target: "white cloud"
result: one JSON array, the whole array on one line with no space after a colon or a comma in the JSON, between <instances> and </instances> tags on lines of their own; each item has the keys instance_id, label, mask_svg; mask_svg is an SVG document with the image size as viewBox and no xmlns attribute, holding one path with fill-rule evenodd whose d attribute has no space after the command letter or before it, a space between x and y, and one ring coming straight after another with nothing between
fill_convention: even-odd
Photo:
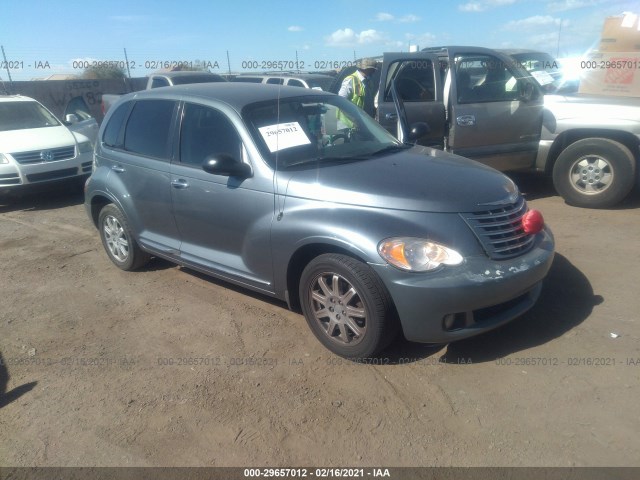
<instances>
[{"instance_id":1,"label":"white cloud","mask_svg":"<svg viewBox=\"0 0 640 480\"><path fill-rule=\"evenodd\" d=\"M458 6L458 10L465 12L480 12L491 9L516 3L517 0L478 0L463 4Z\"/></svg>"},{"instance_id":2,"label":"white cloud","mask_svg":"<svg viewBox=\"0 0 640 480\"><path fill-rule=\"evenodd\" d=\"M346 47L352 47L356 45L367 45L381 43L384 41L384 37L382 33L373 29L365 30L357 34L352 28L346 28L344 29L340 29L325 37L325 42L327 46Z\"/></svg>"},{"instance_id":3,"label":"white cloud","mask_svg":"<svg viewBox=\"0 0 640 480\"><path fill-rule=\"evenodd\" d=\"M601 0L562 0L560 1L552 1L547 4L547 9L552 12L561 12L588 7L592 7L598 4L605 3Z\"/></svg>"},{"instance_id":4,"label":"white cloud","mask_svg":"<svg viewBox=\"0 0 640 480\"><path fill-rule=\"evenodd\" d=\"M291 32L298 32L303 31L303 28L299 26L295 26L295 25L293 26L289 26L287 30Z\"/></svg>"},{"instance_id":5,"label":"white cloud","mask_svg":"<svg viewBox=\"0 0 640 480\"><path fill-rule=\"evenodd\" d=\"M408 14L401 17L398 20L398 22L403 23L413 23L419 21L420 19L421 18L416 15L412 14Z\"/></svg>"},{"instance_id":6,"label":"white cloud","mask_svg":"<svg viewBox=\"0 0 640 480\"><path fill-rule=\"evenodd\" d=\"M421 48L426 47L435 43L436 37L434 34L427 32L420 34L405 34L405 39L413 45L417 45Z\"/></svg>"},{"instance_id":7,"label":"white cloud","mask_svg":"<svg viewBox=\"0 0 640 480\"><path fill-rule=\"evenodd\" d=\"M549 15L544 16L540 15L534 16L519 20L514 20L507 23L504 28L508 30L537 29L551 26L555 27L559 26L562 20L558 18L555 18Z\"/></svg>"},{"instance_id":8,"label":"white cloud","mask_svg":"<svg viewBox=\"0 0 640 480\"><path fill-rule=\"evenodd\" d=\"M378 21L392 21L396 23L413 23L418 21L422 18L414 14L407 14L400 17L396 17L393 15L385 12L377 13L375 19Z\"/></svg>"},{"instance_id":9,"label":"white cloud","mask_svg":"<svg viewBox=\"0 0 640 480\"><path fill-rule=\"evenodd\" d=\"M376 15L376 20L379 21L390 21L394 20L395 17L389 13L381 12Z\"/></svg>"}]
</instances>

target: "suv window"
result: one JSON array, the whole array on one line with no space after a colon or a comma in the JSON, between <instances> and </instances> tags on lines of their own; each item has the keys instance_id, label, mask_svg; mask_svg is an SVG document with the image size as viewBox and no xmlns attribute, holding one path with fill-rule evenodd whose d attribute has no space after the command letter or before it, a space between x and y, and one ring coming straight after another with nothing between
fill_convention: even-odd
<instances>
[{"instance_id":1,"label":"suv window","mask_svg":"<svg viewBox=\"0 0 640 480\"><path fill-rule=\"evenodd\" d=\"M398 93L404 102L418 102L431 101L435 99L435 72L432 61L424 58L419 60L415 60L395 62L391 64L388 71L387 90L385 93L384 101L389 102L393 101L391 93L390 80L395 74L395 82Z\"/></svg>"},{"instance_id":2,"label":"suv window","mask_svg":"<svg viewBox=\"0 0 640 480\"><path fill-rule=\"evenodd\" d=\"M151 88L157 88L161 87L170 86L168 81L166 78L162 77L155 77L152 81Z\"/></svg>"},{"instance_id":3,"label":"suv window","mask_svg":"<svg viewBox=\"0 0 640 480\"><path fill-rule=\"evenodd\" d=\"M301 87L305 87L305 85L300 81L296 79L289 79L287 85L292 86Z\"/></svg>"},{"instance_id":4,"label":"suv window","mask_svg":"<svg viewBox=\"0 0 640 480\"><path fill-rule=\"evenodd\" d=\"M103 135L102 141L106 146L122 148L122 138L119 137L122 129L122 125L126 118L131 106L131 101L124 103L117 108L111 116L108 123L105 128Z\"/></svg>"},{"instance_id":5,"label":"suv window","mask_svg":"<svg viewBox=\"0 0 640 480\"><path fill-rule=\"evenodd\" d=\"M487 55L469 54L457 56L456 61L456 67L455 72L459 103L475 103L517 100L518 93L514 82L509 82L514 76L503 61L495 57Z\"/></svg>"},{"instance_id":6,"label":"suv window","mask_svg":"<svg viewBox=\"0 0 640 480\"><path fill-rule=\"evenodd\" d=\"M135 104L126 126L124 145L125 150L147 156L168 159L168 146L170 135L170 128L175 105L175 101L167 100L141 100Z\"/></svg>"},{"instance_id":7,"label":"suv window","mask_svg":"<svg viewBox=\"0 0 640 480\"><path fill-rule=\"evenodd\" d=\"M224 153L230 155L240 162L242 142L236 130L228 118L222 113L212 108L195 104L185 103L180 140L180 160L183 164L201 167L207 157Z\"/></svg>"},{"instance_id":8,"label":"suv window","mask_svg":"<svg viewBox=\"0 0 640 480\"><path fill-rule=\"evenodd\" d=\"M266 83L269 84L277 84L281 85L284 83L284 79L282 78L269 78Z\"/></svg>"}]
</instances>

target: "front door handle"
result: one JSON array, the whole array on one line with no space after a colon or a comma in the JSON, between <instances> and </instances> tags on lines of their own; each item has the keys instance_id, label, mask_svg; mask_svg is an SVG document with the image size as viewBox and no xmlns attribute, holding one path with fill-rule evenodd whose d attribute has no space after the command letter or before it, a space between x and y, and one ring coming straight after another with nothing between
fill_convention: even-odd
<instances>
[{"instance_id":1,"label":"front door handle","mask_svg":"<svg viewBox=\"0 0 640 480\"><path fill-rule=\"evenodd\" d=\"M187 181L183 179L180 179L176 180L172 180L171 182L171 186L177 189L183 189L188 188L189 185Z\"/></svg>"},{"instance_id":2,"label":"front door handle","mask_svg":"<svg viewBox=\"0 0 640 480\"><path fill-rule=\"evenodd\" d=\"M389 120L397 120L398 116L397 113L387 113L385 116L386 119Z\"/></svg>"},{"instance_id":3,"label":"front door handle","mask_svg":"<svg viewBox=\"0 0 640 480\"><path fill-rule=\"evenodd\" d=\"M457 125L462 126L475 126L476 124L476 119L474 115L464 115L456 117L456 121Z\"/></svg>"},{"instance_id":4,"label":"front door handle","mask_svg":"<svg viewBox=\"0 0 640 480\"><path fill-rule=\"evenodd\" d=\"M114 165L110 168L112 168L112 170L118 173L122 173L125 172L125 168L119 165Z\"/></svg>"}]
</instances>

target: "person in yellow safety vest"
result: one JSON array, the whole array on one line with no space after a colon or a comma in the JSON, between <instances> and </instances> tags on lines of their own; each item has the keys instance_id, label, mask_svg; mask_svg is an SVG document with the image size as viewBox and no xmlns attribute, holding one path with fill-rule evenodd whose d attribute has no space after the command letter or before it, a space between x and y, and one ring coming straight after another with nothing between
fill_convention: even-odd
<instances>
[{"instance_id":1,"label":"person in yellow safety vest","mask_svg":"<svg viewBox=\"0 0 640 480\"><path fill-rule=\"evenodd\" d=\"M341 96L346 98L359 107L364 109L365 104L366 90L368 86L367 80L376 72L376 62L372 59L363 59L358 63L356 71L345 78L338 93ZM340 128L353 128L353 123L342 111L338 111L338 120Z\"/></svg>"}]
</instances>

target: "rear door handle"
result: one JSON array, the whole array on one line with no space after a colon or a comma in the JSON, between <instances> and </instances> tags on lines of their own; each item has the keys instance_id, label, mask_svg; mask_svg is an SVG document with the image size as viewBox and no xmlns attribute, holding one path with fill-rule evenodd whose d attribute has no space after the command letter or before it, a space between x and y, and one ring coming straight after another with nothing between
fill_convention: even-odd
<instances>
[{"instance_id":1,"label":"rear door handle","mask_svg":"<svg viewBox=\"0 0 640 480\"><path fill-rule=\"evenodd\" d=\"M188 188L189 185L188 182L182 179L177 179L179 180L172 180L171 182L171 186L177 189L183 189Z\"/></svg>"},{"instance_id":2,"label":"rear door handle","mask_svg":"<svg viewBox=\"0 0 640 480\"><path fill-rule=\"evenodd\" d=\"M385 116L386 119L389 120L396 120L398 117L397 113L387 113Z\"/></svg>"},{"instance_id":3,"label":"rear door handle","mask_svg":"<svg viewBox=\"0 0 640 480\"><path fill-rule=\"evenodd\" d=\"M456 121L457 125L462 126L474 126L476 123L476 119L474 115L464 115L456 117Z\"/></svg>"},{"instance_id":4,"label":"rear door handle","mask_svg":"<svg viewBox=\"0 0 640 480\"><path fill-rule=\"evenodd\" d=\"M118 173L122 173L125 172L125 168L119 165L114 165L110 168L112 168L112 170Z\"/></svg>"}]
</instances>

